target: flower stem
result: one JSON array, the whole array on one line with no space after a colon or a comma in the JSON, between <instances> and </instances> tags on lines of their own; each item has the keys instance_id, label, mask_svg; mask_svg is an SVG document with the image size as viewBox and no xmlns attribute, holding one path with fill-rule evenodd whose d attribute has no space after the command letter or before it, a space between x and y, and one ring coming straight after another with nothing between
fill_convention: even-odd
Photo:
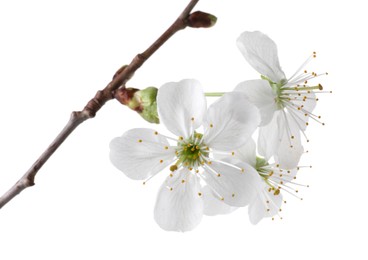
<instances>
[{"instance_id":1,"label":"flower stem","mask_svg":"<svg viewBox=\"0 0 368 260\"><path fill-rule=\"evenodd\" d=\"M207 97L219 97L223 96L226 92L206 92L205 95Z\"/></svg>"},{"instance_id":2,"label":"flower stem","mask_svg":"<svg viewBox=\"0 0 368 260\"><path fill-rule=\"evenodd\" d=\"M0 209L5 205L23 190L34 185L35 176L44 164L76 128L82 123L88 119L95 117L96 114L106 102L114 98L114 92L120 88L125 88L125 85L133 75L144 63L148 59L172 36L177 32L187 27L188 23L188 18L192 10L199 1L200 0L191 0L187 6L172 25L149 47L144 52L139 54L132 60L130 64L117 72L114 76L113 80L102 90L98 91L94 98L89 101L82 111L78 111L72 112L70 119L66 125L55 139L30 168L0 199Z\"/></svg>"}]
</instances>

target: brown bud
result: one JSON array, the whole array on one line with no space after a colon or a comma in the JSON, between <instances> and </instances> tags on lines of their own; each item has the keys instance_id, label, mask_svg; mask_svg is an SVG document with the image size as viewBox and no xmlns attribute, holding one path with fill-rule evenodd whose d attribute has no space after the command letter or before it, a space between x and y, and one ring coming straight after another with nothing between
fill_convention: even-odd
<instances>
[{"instance_id":1,"label":"brown bud","mask_svg":"<svg viewBox=\"0 0 368 260\"><path fill-rule=\"evenodd\" d=\"M154 87L149 87L142 90L137 89L133 88L121 88L116 91L114 95L115 99L116 99L122 104L137 112L142 118L151 123L159 123L159 120L157 110L157 102L156 100L158 89Z\"/></svg>"},{"instance_id":2,"label":"brown bud","mask_svg":"<svg viewBox=\"0 0 368 260\"><path fill-rule=\"evenodd\" d=\"M125 105L129 105L133 98L135 93L138 91L139 91L139 89L133 88L121 88L117 90L116 90L114 95L115 99L119 101L121 104Z\"/></svg>"},{"instance_id":3,"label":"brown bud","mask_svg":"<svg viewBox=\"0 0 368 260\"><path fill-rule=\"evenodd\" d=\"M188 22L188 26L194 28L207 28L211 27L216 24L217 19L214 15L199 11L197 11L195 12L190 14L187 21Z\"/></svg>"}]
</instances>

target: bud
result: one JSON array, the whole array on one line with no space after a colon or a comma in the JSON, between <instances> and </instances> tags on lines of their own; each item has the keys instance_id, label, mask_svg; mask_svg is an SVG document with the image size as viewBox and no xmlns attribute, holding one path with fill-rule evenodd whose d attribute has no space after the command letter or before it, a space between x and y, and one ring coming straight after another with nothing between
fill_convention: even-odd
<instances>
[{"instance_id":1,"label":"bud","mask_svg":"<svg viewBox=\"0 0 368 260\"><path fill-rule=\"evenodd\" d=\"M133 88L124 88L118 89L115 93L115 97L119 102L140 114L145 120L151 123L159 123L159 120L157 110L157 103L156 98L158 89L154 87L149 87L142 90L137 89Z\"/></svg>"},{"instance_id":2,"label":"bud","mask_svg":"<svg viewBox=\"0 0 368 260\"><path fill-rule=\"evenodd\" d=\"M194 28L209 28L215 25L217 20L217 16L216 18L214 15L199 11L197 11L195 12L190 14L187 21L188 22L188 26Z\"/></svg>"}]
</instances>

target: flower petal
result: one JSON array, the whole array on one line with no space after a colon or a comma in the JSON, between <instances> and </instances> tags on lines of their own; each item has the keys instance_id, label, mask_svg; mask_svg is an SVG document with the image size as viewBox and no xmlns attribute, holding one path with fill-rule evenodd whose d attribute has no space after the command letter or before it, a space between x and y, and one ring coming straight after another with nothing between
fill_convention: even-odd
<instances>
[{"instance_id":1,"label":"flower petal","mask_svg":"<svg viewBox=\"0 0 368 260\"><path fill-rule=\"evenodd\" d=\"M259 110L245 98L244 94L237 92L231 92L226 94L213 104L209 108L203 124L205 129L204 141L209 148L225 151L230 151L236 149L245 144L245 142L249 139L260 123L260 119Z\"/></svg>"},{"instance_id":2,"label":"flower petal","mask_svg":"<svg viewBox=\"0 0 368 260\"><path fill-rule=\"evenodd\" d=\"M264 80L248 80L250 81L245 81L237 85L237 87L233 90L236 92L240 92L244 93L247 98L252 104L256 105L259 110L260 110L261 120L260 126L264 126L270 122L273 116L275 111L278 109L275 101L276 95L272 89L268 81Z\"/></svg>"},{"instance_id":3,"label":"flower petal","mask_svg":"<svg viewBox=\"0 0 368 260\"><path fill-rule=\"evenodd\" d=\"M316 105L316 97L315 93L311 92L312 93L307 93L303 94L302 99L292 100L293 106L288 108L288 111L292 120L291 120L294 125L299 129L303 131L306 129L308 120L309 119L309 115L314 109Z\"/></svg>"},{"instance_id":4,"label":"flower petal","mask_svg":"<svg viewBox=\"0 0 368 260\"><path fill-rule=\"evenodd\" d=\"M257 159L256 152L256 144L255 142L251 137L243 146L236 150L234 155L241 161L247 163L253 167L254 169L256 165L256 157Z\"/></svg>"},{"instance_id":5,"label":"flower petal","mask_svg":"<svg viewBox=\"0 0 368 260\"><path fill-rule=\"evenodd\" d=\"M192 131L200 126L207 108L206 105L206 100L201 85L197 80L187 79L177 82L172 82L164 84L158 91L157 102L159 117L161 121L171 132L177 136L181 136L185 138L189 137Z\"/></svg>"},{"instance_id":6,"label":"flower petal","mask_svg":"<svg viewBox=\"0 0 368 260\"><path fill-rule=\"evenodd\" d=\"M124 133L124 135L113 139L110 144L110 159L114 166L116 167L124 173L130 178L137 180L143 180L154 175L162 170L171 163L175 155L175 149L169 146L169 144L165 137L158 134L155 130L142 128L132 129Z\"/></svg>"},{"instance_id":7,"label":"flower petal","mask_svg":"<svg viewBox=\"0 0 368 260\"><path fill-rule=\"evenodd\" d=\"M255 178L258 174L251 166L245 163L242 163L236 166L231 165L227 163L222 163L214 161L210 163L212 164L204 165L205 172L201 176L205 182L209 185L218 198L222 200L227 204L231 206L240 207L245 206L251 202L255 194L254 184Z\"/></svg>"},{"instance_id":8,"label":"flower petal","mask_svg":"<svg viewBox=\"0 0 368 260\"><path fill-rule=\"evenodd\" d=\"M271 217L277 214L281 206L282 202L282 194L275 195L267 190L269 187L265 184L263 184L263 186L259 191L257 195L253 201L251 203L248 208L248 212L250 220L251 223L255 225L256 224L260 222L263 218L267 217Z\"/></svg>"},{"instance_id":9,"label":"flower petal","mask_svg":"<svg viewBox=\"0 0 368 260\"><path fill-rule=\"evenodd\" d=\"M253 32L249 32L245 31L247 32L243 32L237 40L237 45L240 50L245 58L252 67L261 74L267 76L271 80L276 83L278 83L286 78L284 73L281 68L279 63L277 51L277 47L273 40L266 35L258 31Z\"/></svg>"},{"instance_id":10,"label":"flower petal","mask_svg":"<svg viewBox=\"0 0 368 260\"><path fill-rule=\"evenodd\" d=\"M265 125L267 126L260 127L259 131L258 142L258 149L260 154L268 161L277 151L279 147L282 136L284 132L284 129L280 126L280 122L282 115L282 111L276 111L272 119L269 124Z\"/></svg>"},{"instance_id":11,"label":"flower petal","mask_svg":"<svg viewBox=\"0 0 368 260\"><path fill-rule=\"evenodd\" d=\"M296 168L304 151L304 149L302 145L301 144L300 135L296 135L296 137L291 141L284 137L281 141L279 145L278 149L275 155L275 161L279 164L281 168L286 169L291 169ZM291 143L292 145L289 144Z\"/></svg>"},{"instance_id":12,"label":"flower petal","mask_svg":"<svg viewBox=\"0 0 368 260\"><path fill-rule=\"evenodd\" d=\"M165 230L172 231L182 231L182 232L191 230L199 224L202 218L203 212L203 201L201 193L201 189L198 177L185 168L175 172L172 177L168 177L162 186L158 194L154 212L154 217L159 226Z\"/></svg>"},{"instance_id":13,"label":"flower petal","mask_svg":"<svg viewBox=\"0 0 368 260\"><path fill-rule=\"evenodd\" d=\"M204 203L204 214L208 216L212 216L219 215L228 214L232 212L237 209L237 207L233 207L225 203L220 199L216 195L211 189L208 185L204 187L203 187L202 191Z\"/></svg>"}]
</instances>

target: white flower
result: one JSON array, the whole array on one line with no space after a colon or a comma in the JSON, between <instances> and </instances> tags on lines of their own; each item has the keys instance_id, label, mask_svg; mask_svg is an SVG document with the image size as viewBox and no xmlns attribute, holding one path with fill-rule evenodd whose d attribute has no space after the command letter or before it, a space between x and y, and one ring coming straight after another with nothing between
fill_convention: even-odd
<instances>
[{"instance_id":1,"label":"white flower","mask_svg":"<svg viewBox=\"0 0 368 260\"><path fill-rule=\"evenodd\" d=\"M247 169L247 174L251 175L250 182L252 182L247 184L252 186L255 193L248 207L248 212L251 223L256 224L264 218L278 216L284 201L282 193L287 193L299 198L296 194L299 190L292 186L301 185L294 182L296 178L296 174L299 168L299 167L290 168L283 165L276 159L275 163L269 163L262 157L257 157L256 152L256 147L255 143L251 138L249 141L242 147L235 151L235 155L230 161L235 165ZM206 191L206 203L205 214L209 215L226 214L231 212L236 208L220 202L216 197L212 196L210 191ZM299 154L303 153L303 149L301 146L296 149ZM295 158L288 157L290 161L289 165L294 164Z\"/></svg>"},{"instance_id":2,"label":"white flower","mask_svg":"<svg viewBox=\"0 0 368 260\"><path fill-rule=\"evenodd\" d=\"M319 122L320 117L313 114L312 112L316 105L316 98L314 90L322 90L322 85L311 86L307 85L309 80L319 76L313 72L302 71L306 64L317 55L314 53L303 64L294 75L287 79L279 64L276 44L267 36L260 32L243 32L237 40L238 47L250 65L262 75L262 79L246 81L239 84L234 91L244 92L248 99L257 106L260 110L262 120L259 135L258 143L260 152L268 159L273 155L279 155L286 152L284 150L300 143L300 133L304 134L304 132L308 124L308 119L311 118ZM285 145L281 145L281 139L286 139Z\"/></svg>"},{"instance_id":3,"label":"white flower","mask_svg":"<svg viewBox=\"0 0 368 260\"><path fill-rule=\"evenodd\" d=\"M150 129L133 129L127 132L122 136L112 140L110 146L110 156L112 163L129 177L133 179L144 180L149 179L170 165L170 174L159 191L154 212L155 219L159 226L165 230L186 231L193 229L201 220L203 213L203 194L201 182L205 182L219 199L230 205L239 207L247 205L254 193L249 185L249 177L243 168L239 167L213 159L212 154L214 150L230 153L244 144L250 137L260 123L260 116L257 108L246 100L242 94L236 93L230 93L225 95L207 109L205 96L199 83L194 80L183 80L179 82L167 83L159 89L157 98L158 110L160 120L177 138L173 139ZM200 126L203 126L203 134L196 131Z\"/></svg>"}]
</instances>

